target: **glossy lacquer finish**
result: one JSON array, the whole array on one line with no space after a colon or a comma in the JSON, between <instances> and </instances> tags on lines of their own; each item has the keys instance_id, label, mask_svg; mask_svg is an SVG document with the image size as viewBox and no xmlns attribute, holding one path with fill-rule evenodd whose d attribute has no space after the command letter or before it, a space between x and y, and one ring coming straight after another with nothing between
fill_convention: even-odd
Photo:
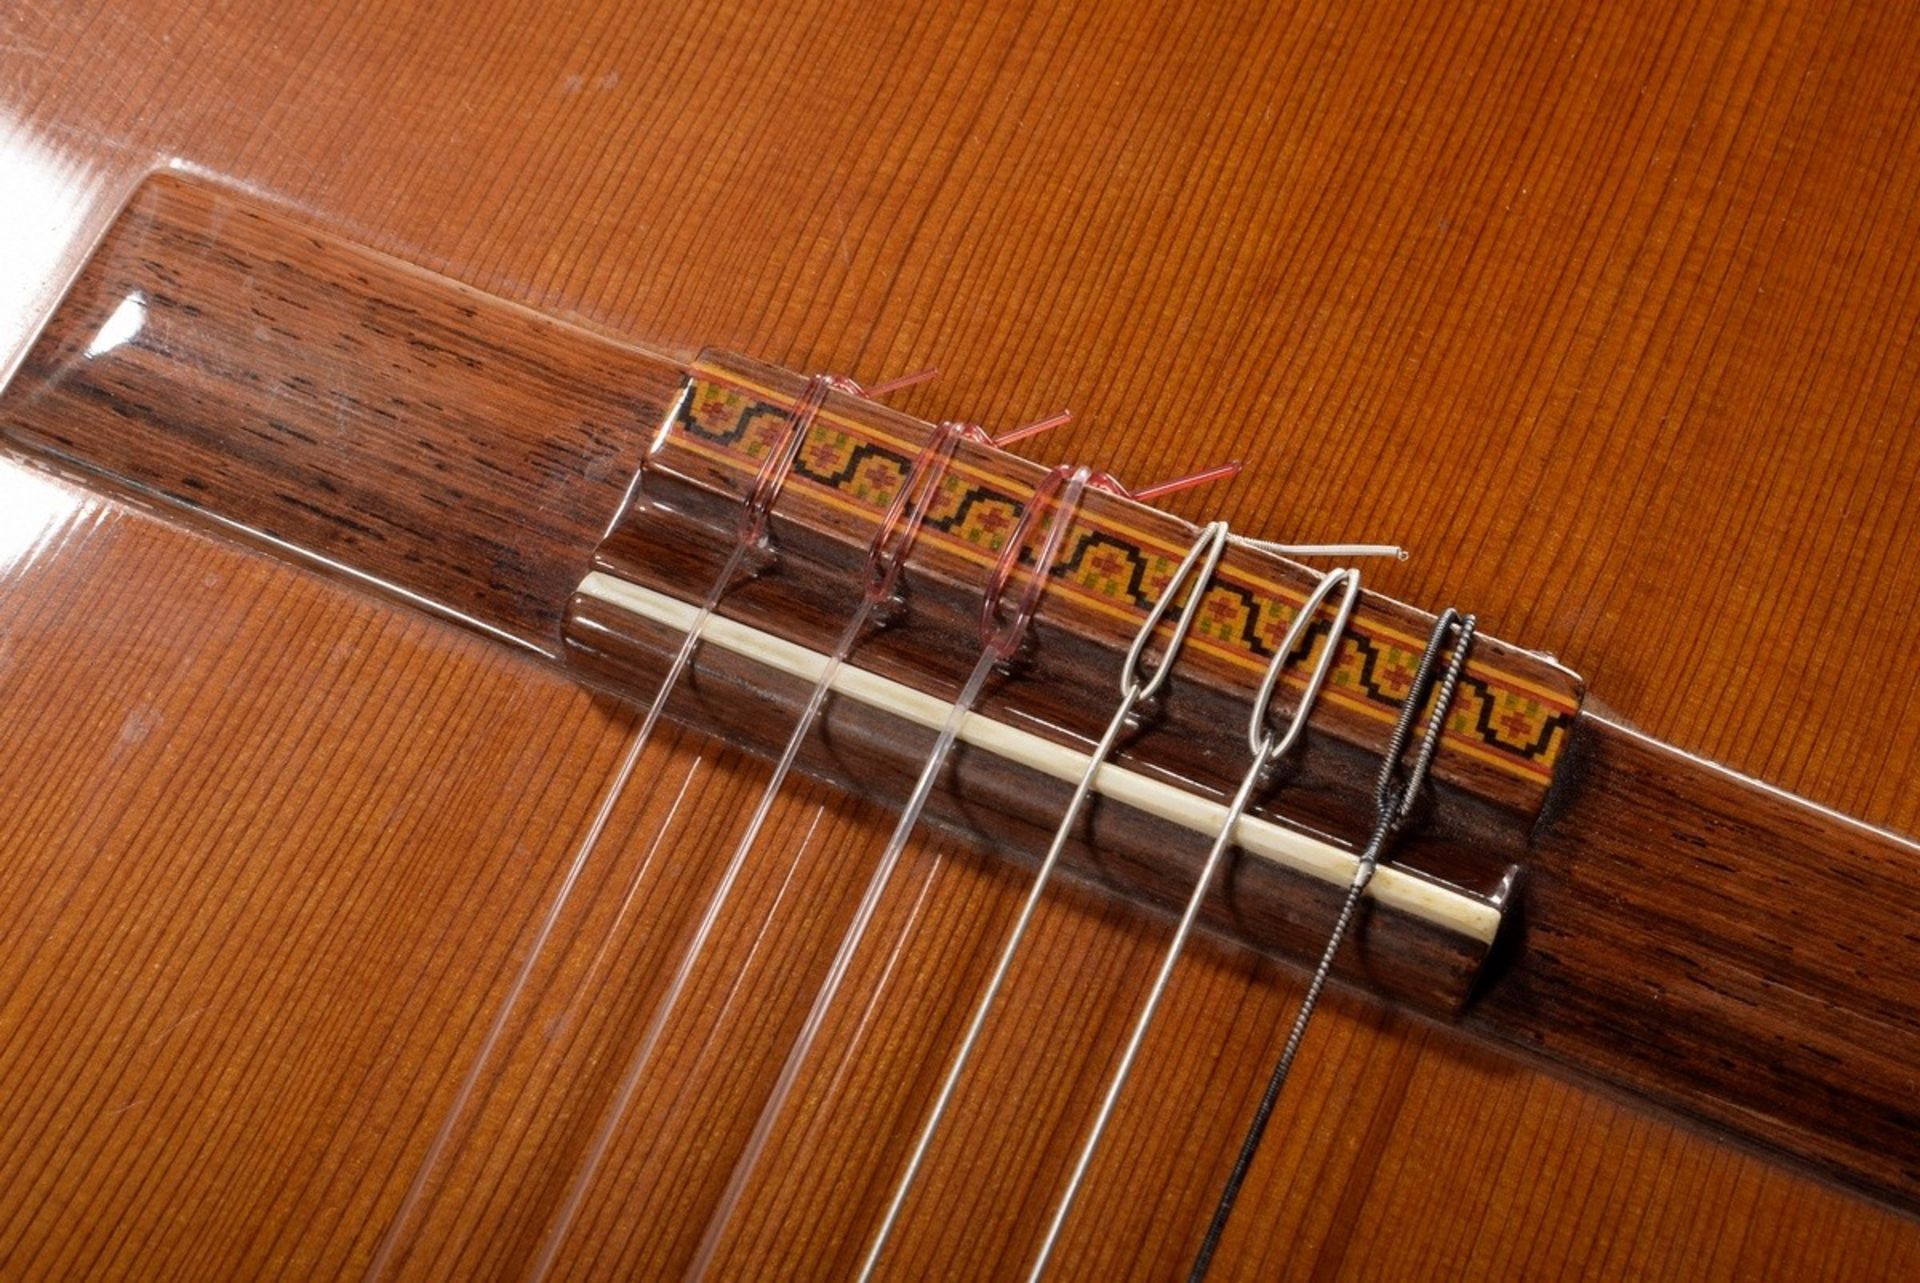
<instances>
[{"instance_id":1,"label":"glossy lacquer finish","mask_svg":"<svg viewBox=\"0 0 1920 1283\"><path fill-rule=\"evenodd\" d=\"M706 343L870 377L937 363L943 378L900 399L919 415L1014 422L1068 403L1080 417L1034 453L1093 457L1138 480L1244 456L1242 480L1177 507L1279 537L1393 537L1416 554L1369 577L1421 606L1469 605L1496 634L1560 654L1620 716L1663 738L1872 822L1915 829L1911 637L1915 255L1909 15L1883 7L1171 7L468 7L455 18L401 9L156 4L77 15L32 5L3 16L7 352L19 356L94 235L149 163L180 157L299 208L311 222L497 293L686 354ZM10 462L1 680L6 724L2 1261L24 1277L356 1275L372 1257L612 769L633 714L509 649L260 552L234 548ZM1222 1276L1541 1275L1899 1277L1919 1269L1912 1222L1653 1110L1346 993L1322 1012L1220 1262ZM511 1274L528 1262L761 768L696 736L663 736L638 773L556 958L406 1259L416 1274ZM887 827L829 790L794 793L689 1008L559 1259L573 1275L674 1273ZM1164 921L1071 890L1048 902L1011 1002L891 1259L899 1274L1006 1275L1022 1263L1165 931ZM1024 885L1018 868L936 843L910 857L929 889L885 910L896 977L840 1077L777 1144L782 1178L728 1237L726 1273L844 1273ZM1168 1277L1187 1259L1299 986L1291 971L1208 942L1184 965L1058 1259L1074 1276ZM1723 1014L1827 1010L1827 992L1773 988L1753 973ZM1611 897L1584 885L1572 937L1617 922ZM1900 995L1912 982L1865 966L1839 993ZM1657 1035L1668 990L1644 985L1634 1008ZM1693 951L1623 948L1685 972ZM1809 903L1786 862L1773 898ZM1666 869L1650 833L1640 883Z\"/></svg>"}]
</instances>

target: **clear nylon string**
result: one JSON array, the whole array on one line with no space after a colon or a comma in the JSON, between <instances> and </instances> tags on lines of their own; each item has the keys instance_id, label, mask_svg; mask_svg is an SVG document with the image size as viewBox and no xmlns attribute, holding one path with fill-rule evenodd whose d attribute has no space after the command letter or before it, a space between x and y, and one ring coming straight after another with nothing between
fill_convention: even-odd
<instances>
[{"instance_id":1,"label":"clear nylon string","mask_svg":"<svg viewBox=\"0 0 1920 1283\"><path fill-rule=\"evenodd\" d=\"M662 998L657 1003L588 1150L546 1232L529 1278L541 1280L550 1273L610 1144L652 1060L668 1022L674 1014L791 771L829 697L835 677L881 607L889 603L904 554L927 511L960 437L957 425L942 425L903 481L892 511L883 520L870 553L870 577L861 604L840 634L770 776L689 941ZM684 649L690 646L707 616L696 617Z\"/></svg>"},{"instance_id":2,"label":"clear nylon string","mask_svg":"<svg viewBox=\"0 0 1920 1283\"><path fill-rule=\"evenodd\" d=\"M1204 529L1146 617L1129 654L1121 677L1122 697L1066 807L992 973L975 1006L968 1025L902 1171L893 1186L890 1201L861 1266L859 1279L871 1280L941 1122L1077 820L1093 790L1101 765L1108 759L1121 735L1132 725L1140 706L1160 689L1177 658L1225 547L1227 530L1225 523L1213 523ZM1156 671L1144 681L1138 677L1141 655L1181 589L1187 588L1186 601Z\"/></svg>"},{"instance_id":3,"label":"clear nylon string","mask_svg":"<svg viewBox=\"0 0 1920 1283\"><path fill-rule=\"evenodd\" d=\"M810 383L787 421L785 436L769 451L740 524L733 549L708 591L685 638L674 655L637 731L632 735L531 942L526 957L503 998L463 1079L365 1273L368 1280L388 1278L404 1238L416 1223L440 1169L450 1157L449 1148L458 1124L472 1103L482 1077L501 1049L503 1036L552 940L554 931L602 837L663 712L697 648L702 629L760 544L766 513L815 414L823 403L831 382L818 377Z\"/></svg>"},{"instance_id":4,"label":"clear nylon string","mask_svg":"<svg viewBox=\"0 0 1920 1283\"><path fill-rule=\"evenodd\" d=\"M528 953L503 999L460 1086L368 1268L367 1279L387 1278L400 1243L418 1216L433 1179L447 1158L450 1141L459 1121L471 1103L481 1079L499 1051L503 1034L526 992L530 979L546 952L556 926L596 848L665 707L696 648L700 630L744 562L749 547L738 546L703 602L693 627L678 650L638 730L633 734L531 943Z\"/></svg>"},{"instance_id":5,"label":"clear nylon string","mask_svg":"<svg viewBox=\"0 0 1920 1283\"><path fill-rule=\"evenodd\" d=\"M1225 853L1232 845L1240 821L1255 792L1298 742L1308 716L1331 668L1359 592L1359 572L1350 569L1334 571L1324 576L1298 612L1272 660L1255 702L1249 729L1254 755L1211 847L1138 1016L1050 1220L1028 1277L1031 1282L1043 1277L1088 1170ZM1344 582L1346 587L1324 649L1284 733L1276 735L1267 723L1268 710L1280 675L1310 622L1335 587Z\"/></svg>"},{"instance_id":6,"label":"clear nylon string","mask_svg":"<svg viewBox=\"0 0 1920 1283\"><path fill-rule=\"evenodd\" d=\"M1018 560L1018 555L1045 502L1038 490L1010 539L983 608L983 650L950 710L885 847L807 1015L709 1221L686 1277L699 1280L708 1274L722 1239L814 1044L957 739L958 732L993 672L1014 655L1091 474L1083 467L1071 473L1047 536L1036 556L1033 580L1009 627L995 627L994 615L1000 593ZM1058 468L1047 479L1056 483L1069 475Z\"/></svg>"},{"instance_id":7,"label":"clear nylon string","mask_svg":"<svg viewBox=\"0 0 1920 1283\"><path fill-rule=\"evenodd\" d=\"M913 833L920 815L957 738L959 728L998 663L994 654L983 652L947 718L859 904L803 1026L794 1043L708 1225L688 1277L703 1278L718 1247L719 1240L787 1100L871 920Z\"/></svg>"}]
</instances>

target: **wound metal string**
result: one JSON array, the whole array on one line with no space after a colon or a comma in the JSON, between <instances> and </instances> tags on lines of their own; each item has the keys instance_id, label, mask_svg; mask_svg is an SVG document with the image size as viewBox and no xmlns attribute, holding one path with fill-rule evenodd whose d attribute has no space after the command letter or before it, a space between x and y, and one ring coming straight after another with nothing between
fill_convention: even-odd
<instances>
[{"instance_id":1,"label":"wound metal string","mask_svg":"<svg viewBox=\"0 0 1920 1283\"><path fill-rule=\"evenodd\" d=\"M831 390L852 385L825 375L811 379L761 466L737 527L733 549L703 600L694 623L675 654L637 730L632 735L531 942L526 957L503 998L462 1081L365 1273L369 1280L388 1276L403 1238L422 1210L432 1179L447 1157L453 1134L473 1100L482 1077L499 1052L504 1034L553 938L553 934L661 716L696 649L701 629L761 544L769 512L813 420Z\"/></svg>"},{"instance_id":2,"label":"wound metal string","mask_svg":"<svg viewBox=\"0 0 1920 1283\"><path fill-rule=\"evenodd\" d=\"M1225 853L1231 847L1240 820L1254 796L1297 744L1332 667L1359 594L1360 572L1350 568L1326 573L1307 597L1277 649L1254 701L1248 732L1253 758L1230 804L1170 942L1052 1216L1028 1277L1031 1281L1042 1278L1109 1121ZM1310 625L1336 588L1344 588L1327 641L1284 731L1276 733L1270 721L1270 710L1283 672Z\"/></svg>"},{"instance_id":3,"label":"wound metal string","mask_svg":"<svg viewBox=\"0 0 1920 1283\"><path fill-rule=\"evenodd\" d=\"M961 725L995 670L1015 658L1092 474L1088 468L1061 468L1047 473L1006 544L987 589L982 608L983 644L977 663L956 698L870 879L821 985L708 1224L686 1277L699 1280L709 1271L725 1231L814 1044L955 743ZM1051 520L1037 550L1032 574L1009 619L998 619L999 608L1029 537L1051 510Z\"/></svg>"},{"instance_id":4,"label":"wound metal string","mask_svg":"<svg viewBox=\"0 0 1920 1283\"><path fill-rule=\"evenodd\" d=\"M1292 1067L1340 947L1362 897L1387 846L1407 822L1428 775L1468 655L1477 620L1471 614L1462 618L1450 609L1438 618L1390 739L1375 790L1375 822L1287 1038L1249 1127L1189 1274L1190 1283L1198 1283L1207 1275L1228 1221ZM1457 632L1453 653L1435 694L1415 760L1402 780L1399 768L1449 632Z\"/></svg>"},{"instance_id":5,"label":"wound metal string","mask_svg":"<svg viewBox=\"0 0 1920 1283\"><path fill-rule=\"evenodd\" d=\"M859 1274L861 1281L872 1278L923 1162L1052 875L1091 792L1099 772L1123 733L1133 727L1143 706L1154 699L1166 681L1196 619L1200 602L1212 581L1227 543L1228 526L1216 521L1204 527L1148 612L1126 657L1120 676L1121 699L1069 800L1014 925L1009 934L903 1170L894 1185L888 1207L871 1242ZM1143 674L1144 651L1182 592L1186 596L1158 665Z\"/></svg>"}]
</instances>

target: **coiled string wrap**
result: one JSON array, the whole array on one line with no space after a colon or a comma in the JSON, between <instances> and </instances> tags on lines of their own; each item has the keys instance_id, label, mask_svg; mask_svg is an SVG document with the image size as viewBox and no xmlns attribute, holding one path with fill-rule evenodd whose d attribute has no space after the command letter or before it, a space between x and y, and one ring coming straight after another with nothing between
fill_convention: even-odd
<instances>
[{"instance_id":1,"label":"coiled string wrap","mask_svg":"<svg viewBox=\"0 0 1920 1283\"><path fill-rule=\"evenodd\" d=\"M1012 660L1028 637L1029 629L1056 560L1092 475L1088 468L1063 465L1049 470L1038 484L1013 534L1004 546L984 589L981 613L982 654L992 654L996 666ZM1034 569L1015 598L1012 611L1003 618L1007 590L1034 533L1043 528L1034 556Z\"/></svg>"},{"instance_id":2,"label":"coiled string wrap","mask_svg":"<svg viewBox=\"0 0 1920 1283\"><path fill-rule=\"evenodd\" d=\"M898 867L965 720L993 673L1015 659L1026 641L1038 607L1092 477L1090 468L1064 465L1049 471L1040 481L1000 554L986 584L980 617L981 650L973 671L955 699L863 892L796 1037L706 1227L686 1277L706 1278L719 1249L720 1240L764 1151L775 1122L787 1104L861 944ZM1009 602L1015 576L1029 551L1033 557L1029 575Z\"/></svg>"},{"instance_id":3,"label":"coiled string wrap","mask_svg":"<svg viewBox=\"0 0 1920 1283\"><path fill-rule=\"evenodd\" d=\"M1360 574L1348 567L1324 574L1303 602L1278 647L1252 705L1248 730L1253 757L1232 799L1195 883L1051 1218L1028 1275L1031 1283L1043 1277L1105 1130L1217 872L1233 842L1242 816L1273 771L1296 747L1329 676L1359 595ZM1284 729L1273 726L1272 708L1282 670L1290 666L1313 622L1338 588L1340 594L1331 629Z\"/></svg>"},{"instance_id":4,"label":"coiled string wrap","mask_svg":"<svg viewBox=\"0 0 1920 1283\"><path fill-rule=\"evenodd\" d=\"M870 610L884 611L899 600L899 579L904 563L958 447L974 431L969 425L942 421L929 436L909 468L905 478L889 505L869 546L862 600Z\"/></svg>"},{"instance_id":5,"label":"coiled string wrap","mask_svg":"<svg viewBox=\"0 0 1920 1283\"><path fill-rule=\"evenodd\" d=\"M1135 726L1164 686L1198 616L1198 609L1214 577L1229 538L1226 522L1214 522L1203 528L1149 610L1125 658L1120 675L1120 700L1067 804L1015 922L1003 944L994 969L979 998L901 1173L894 1183L889 1204L870 1242L858 1278L863 1281L873 1278L906 1201L1048 885L1102 768L1124 732ZM1144 657L1151 641L1183 593L1184 598L1158 663L1149 665Z\"/></svg>"},{"instance_id":6,"label":"coiled string wrap","mask_svg":"<svg viewBox=\"0 0 1920 1283\"><path fill-rule=\"evenodd\" d=\"M870 543L860 603L848 621L787 740L786 746L717 880L675 968L638 1041L588 1151L544 1237L530 1277L544 1279L553 1266L618 1127L651 1064L659 1042L709 944L784 785L831 692L834 675L871 624L885 624L882 616L899 602L899 575L934 495L959 444L969 432L967 425L944 422L931 434L903 478ZM778 487L765 491L757 484L738 528L742 539L764 537L769 507ZM763 465L761 478L790 472L803 431L793 431ZM830 387L846 388L847 382L822 376L810 382L797 414L809 423Z\"/></svg>"},{"instance_id":7,"label":"coiled string wrap","mask_svg":"<svg viewBox=\"0 0 1920 1283\"><path fill-rule=\"evenodd\" d=\"M1350 923L1387 847L1408 822L1422 793L1467 661L1476 625L1476 618L1448 609L1437 619L1388 744L1374 793L1375 821L1287 1039L1250 1124L1189 1274L1189 1283L1198 1283L1205 1278L1292 1066ZM1402 761L1428 691L1434 691L1428 720L1413 761L1402 776ZM1452 654L1436 689L1433 679L1449 634L1454 634Z\"/></svg>"}]
</instances>

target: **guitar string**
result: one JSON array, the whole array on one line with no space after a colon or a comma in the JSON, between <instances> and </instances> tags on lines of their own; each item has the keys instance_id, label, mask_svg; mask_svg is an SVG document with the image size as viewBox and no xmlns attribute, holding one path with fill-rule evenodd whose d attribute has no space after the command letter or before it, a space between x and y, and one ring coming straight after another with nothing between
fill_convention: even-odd
<instances>
[{"instance_id":1,"label":"guitar string","mask_svg":"<svg viewBox=\"0 0 1920 1283\"><path fill-rule=\"evenodd\" d=\"M504 1035L553 939L554 933L670 698L693 656L703 625L762 542L768 512L786 478L809 427L831 390L855 386L822 374L810 380L786 422L783 436L763 461L737 527L735 545L698 610L695 622L670 662L661 683L608 782L594 814L531 941L525 958L508 988L460 1084L365 1272L367 1280L387 1278L404 1237L421 1211L431 1183L448 1154L454 1132L473 1101L483 1075L500 1050Z\"/></svg>"},{"instance_id":2,"label":"guitar string","mask_svg":"<svg viewBox=\"0 0 1920 1283\"><path fill-rule=\"evenodd\" d=\"M930 437L911 466L871 542L861 603L844 627L787 740L785 748L702 911L702 915L663 994L657 1002L590 1145L586 1160L578 1167L561 1204L543 1236L541 1250L529 1275L540 1280L550 1272L590 1189L591 1183L650 1065L666 1027L679 1004L790 773L823 710L837 672L879 614L893 603L904 558L929 510L960 441L968 435L964 425L943 422Z\"/></svg>"},{"instance_id":3,"label":"guitar string","mask_svg":"<svg viewBox=\"0 0 1920 1283\"><path fill-rule=\"evenodd\" d=\"M519 1005L586 866L595 850L669 699L689 665L704 624L747 563L748 556L761 546L767 516L812 422L830 390L864 394L857 384L830 376L816 376L808 385L789 416L782 440L764 462L748 498L733 551L712 586L675 655L639 729L633 735L532 942L530 949L495 1017L368 1268L366 1278L384 1277L404 1233L419 1211L432 1178L444 1157L456 1126L471 1103L480 1078L497 1053L506 1027ZM827 676L842 661L877 600L870 597L835 653ZM1004 445L1067 421L1064 413L1004 435L995 443ZM876 396L932 377L931 369L875 386L864 395ZM796 735L777 771L770 797L785 776L802 735ZM1235 464L1169 485L1181 488L1239 470ZM803 728L816 717L827 682L822 682L802 719ZM765 797L749 832L758 833L767 809ZM951 456L952 444L941 447L941 470ZM889 585L897 572L899 560L895 557L885 578ZM580 1178L581 1194L595 1164L591 1162ZM544 1275L551 1264L551 1251L544 1256L538 1275ZM644 867L627 893L629 902L636 892ZM938 433L927 444L933 449L947 433ZM883 535L896 513L881 525ZM1323 550L1301 547L1301 553ZM903 553L910 536L899 545ZM901 498L911 486L902 486ZM577 1212L577 1198L570 1201Z\"/></svg>"},{"instance_id":4,"label":"guitar string","mask_svg":"<svg viewBox=\"0 0 1920 1283\"><path fill-rule=\"evenodd\" d=\"M1360 574L1349 567L1324 574L1295 616L1267 671L1253 704L1248 731L1252 759L1205 860L1166 951L1048 1225L1029 1274L1030 1281L1043 1277L1137 1056L1221 862L1232 843L1240 819L1258 791L1297 744L1332 667L1359 594ZM1283 733L1274 734L1269 715L1281 675L1311 622L1337 586L1343 588L1331 631Z\"/></svg>"},{"instance_id":5,"label":"guitar string","mask_svg":"<svg viewBox=\"0 0 1920 1283\"><path fill-rule=\"evenodd\" d=\"M1207 1274L1258 1149L1359 902L1391 840L1408 821L1429 772L1472 642L1477 620L1448 609L1437 619L1387 747L1375 790L1375 822L1281 1052L1249 1126L1189 1274L1189 1283L1200 1283ZM1416 757L1403 783L1395 779L1420 708L1433 684L1435 668L1449 632L1457 631L1453 653L1434 697Z\"/></svg>"},{"instance_id":6,"label":"guitar string","mask_svg":"<svg viewBox=\"0 0 1920 1283\"><path fill-rule=\"evenodd\" d=\"M803 1023L710 1218L686 1278L702 1279L711 1267L723 1234L793 1089L870 924L953 747L961 724L992 674L1018 652L1092 474L1089 469L1062 467L1051 470L1038 486L1004 548L984 596L982 611L982 647L978 660L954 702L879 859ZM1010 618L998 619L1002 596L1043 513L1052 515L1034 556L1034 568Z\"/></svg>"},{"instance_id":7,"label":"guitar string","mask_svg":"<svg viewBox=\"0 0 1920 1283\"><path fill-rule=\"evenodd\" d=\"M1163 687L1197 617L1199 604L1214 576L1227 541L1228 526L1223 521L1205 525L1163 589L1139 629L1124 662L1120 676L1121 700L1094 750L1058 824L1032 884L919 1133L902 1172L893 1185L890 1201L858 1273L861 1281L872 1278L903 1207L1046 888L1092 790L1096 776L1123 733L1136 724L1136 713ZM1183 590L1187 594L1159 663L1143 679L1141 672L1144 650Z\"/></svg>"}]
</instances>

